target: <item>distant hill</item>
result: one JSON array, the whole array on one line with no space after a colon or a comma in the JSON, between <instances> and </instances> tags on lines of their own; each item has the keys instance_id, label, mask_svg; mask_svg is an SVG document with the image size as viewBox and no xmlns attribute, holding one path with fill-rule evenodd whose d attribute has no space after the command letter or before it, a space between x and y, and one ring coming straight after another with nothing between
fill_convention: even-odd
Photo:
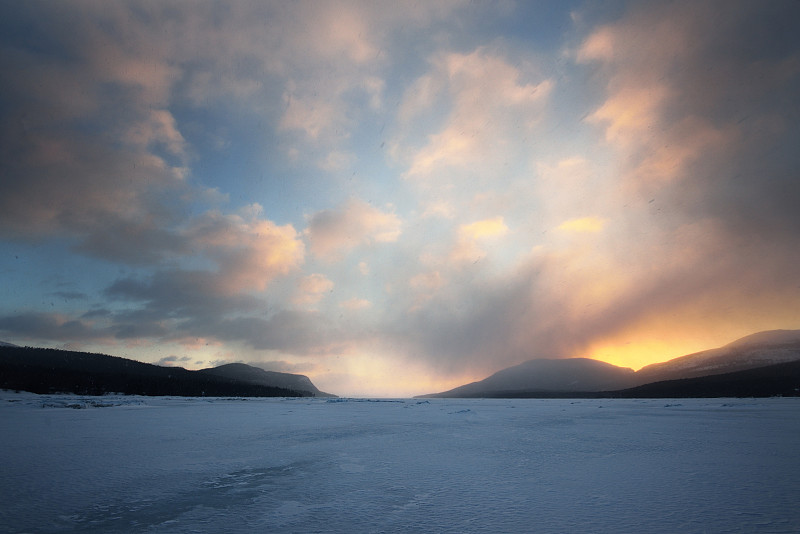
<instances>
[{"instance_id":1,"label":"distant hill","mask_svg":"<svg viewBox=\"0 0 800 534\"><path fill-rule=\"evenodd\" d=\"M72 393L88 395L100 395L110 393L135 394L141 395L196 396L308 397L317 395L318 391L308 378L297 375L276 376L276 383L272 384L266 379L259 381L245 380L209 369L194 372L180 367L163 367L107 355L70 351L26 347L0 346L0 388L41 393ZM238 363L240 373L246 373L248 367L255 376L265 371ZM289 384L305 385L310 387L284 387Z\"/></svg>"},{"instance_id":2,"label":"distant hill","mask_svg":"<svg viewBox=\"0 0 800 534\"><path fill-rule=\"evenodd\" d=\"M422 396L426 397L465 398L474 397L501 397L505 395L515 396L523 392L582 392L620 389L636 385L635 373L632 369L619 367L608 363L586 358L572 358L568 359L535 359L500 371L481 381L475 382L441 393Z\"/></svg>"},{"instance_id":3,"label":"distant hill","mask_svg":"<svg viewBox=\"0 0 800 534\"><path fill-rule=\"evenodd\" d=\"M230 363L213 368L201 369L198 373L213 375L246 383L284 388L290 390L311 392L315 397L336 397L334 395L318 390L308 377L302 375L270 371L242 363Z\"/></svg>"},{"instance_id":4,"label":"distant hill","mask_svg":"<svg viewBox=\"0 0 800 534\"><path fill-rule=\"evenodd\" d=\"M770 365L741 371L690 378L662 381L614 392L603 392L602 397L627 398L702 398L725 397L759 397L782 396L793 397L800 396L800 360Z\"/></svg>"},{"instance_id":5,"label":"distant hill","mask_svg":"<svg viewBox=\"0 0 800 534\"><path fill-rule=\"evenodd\" d=\"M739 339L722 347L699 352L644 367L636 373L640 383L696 377L740 371L774 364L800 360L800 330L771 330L750 335Z\"/></svg>"},{"instance_id":6,"label":"distant hill","mask_svg":"<svg viewBox=\"0 0 800 534\"><path fill-rule=\"evenodd\" d=\"M438 393L421 396L434 397L491 398L597 396L685 397L690 396L740 396L734 392L741 392L743 396L799 395L795 391L800 385L795 379L795 363L800 362L800 330L773 330L747 336L722 347L684 356L642 368L637 372L588 358L548 359L535 359L500 371L483 380ZM788 372L785 377L771 376L770 372ZM720 379L710 378L716 375L726 375ZM687 383L685 379L698 379Z\"/></svg>"},{"instance_id":7,"label":"distant hill","mask_svg":"<svg viewBox=\"0 0 800 534\"><path fill-rule=\"evenodd\" d=\"M2 341L0 340L0 347L15 347L18 346L4 341Z\"/></svg>"}]
</instances>

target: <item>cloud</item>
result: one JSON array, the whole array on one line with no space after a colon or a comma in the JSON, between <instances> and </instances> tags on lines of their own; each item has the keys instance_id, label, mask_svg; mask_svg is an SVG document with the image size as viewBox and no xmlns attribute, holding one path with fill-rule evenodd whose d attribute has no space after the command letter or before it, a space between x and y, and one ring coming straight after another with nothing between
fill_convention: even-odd
<instances>
[{"instance_id":1,"label":"cloud","mask_svg":"<svg viewBox=\"0 0 800 534\"><path fill-rule=\"evenodd\" d=\"M378 243L389 243L397 240L402 230L402 221L393 211L384 212L358 199L351 199L337 209L324 210L316 213L309 217L306 233L311 252L316 256L329 261L337 260L356 247Z\"/></svg>"},{"instance_id":2,"label":"cloud","mask_svg":"<svg viewBox=\"0 0 800 534\"><path fill-rule=\"evenodd\" d=\"M411 278L408 285L413 289L418 289L428 291L435 290L443 286L447 283L439 271L433 271L429 272L421 273Z\"/></svg>"},{"instance_id":3,"label":"cloud","mask_svg":"<svg viewBox=\"0 0 800 534\"><path fill-rule=\"evenodd\" d=\"M494 218L476 221L471 223L460 225L458 229L458 240L450 254L450 260L457 263L467 261L476 261L486 256L486 252L481 247L480 243L503 236L509 231L502 216L498 216Z\"/></svg>"},{"instance_id":4,"label":"cloud","mask_svg":"<svg viewBox=\"0 0 800 534\"><path fill-rule=\"evenodd\" d=\"M421 218L431 218L435 217L437 218L452 219L455 215L455 209L448 201L436 200L427 203Z\"/></svg>"},{"instance_id":5,"label":"cloud","mask_svg":"<svg viewBox=\"0 0 800 534\"><path fill-rule=\"evenodd\" d=\"M0 90L0 100L10 112L0 127L0 172L4 177L0 185L0 237L23 240L47 237L67 238L79 252L113 261L142 264L158 262L181 248L173 229L179 222L174 210L194 188L185 183L186 145L173 115L166 107L180 72L148 46L148 28L132 23L123 40L115 30L124 26L130 15L121 5L98 11L91 9L77 10L72 6L49 6L45 17L32 3L14 14L22 27L32 20L33 35L11 32L4 36L0 65L6 71L15 73ZM29 42L45 42L59 50L58 56L46 56ZM121 237L110 238L112 232Z\"/></svg>"},{"instance_id":6,"label":"cloud","mask_svg":"<svg viewBox=\"0 0 800 534\"><path fill-rule=\"evenodd\" d=\"M319 165L321 169L331 172L333 172L345 170L351 166L356 160L356 156L354 154L337 151L331 151Z\"/></svg>"},{"instance_id":7,"label":"cloud","mask_svg":"<svg viewBox=\"0 0 800 534\"><path fill-rule=\"evenodd\" d=\"M777 117L782 116L781 105L800 82L800 59L798 40L783 21L795 15L798 7L779 2L763 10L741 1L724 7L725 17L718 17L720 5L706 3L699 9L690 2L678 2L669 5L637 6L625 19L597 30L585 40L577 55L578 60L600 65L606 80L607 100L589 117L604 127L607 140L620 152L620 161L628 161L624 179L641 185L651 197L665 186L679 183L688 196L703 195L702 203L681 197L680 191L668 190L678 205L714 207L729 200L751 208L757 206L767 218L788 214L775 193L790 183L784 177L790 163L786 142L797 129ZM719 210L712 216L730 216L741 209ZM752 180L740 180L738 176L751 175ZM771 161L782 160L777 169ZM755 178L766 173L771 179ZM775 189L775 180L785 184ZM738 199L728 196L736 190Z\"/></svg>"},{"instance_id":8,"label":"cloud","mask_svg":"<svg viewBox=\"0 0 800 534\"><path fill-rule=\"evenodd\" d=\"M800 215L792 205L800 196L800 187L795 177L800 158L792 146L800 133L796 121L785 119L797 105L788 103L800 86L800 39L785 21L799 16L800 6L778 2L762 9L747 2L711 3L675 2L634 6L621 20L594 30L580 46L576 59L598 69L596 78L604 83L605 99L589 116L616 154L621 194L619 204L625 203L625 227L619 227L621 213L609 214L616 241L630 245L614 252L628 257L628 270L651 265L656 259L670 275L654 272L639 281L642 295L650 296L638 302L628 320L656 308L665 295L654 298L646 288L661 276L675 277L668 283L693 289L674 293L682 299L668 306L707 306L705 299L716 291L721 302L739 294L743 307L749 296L763 291L779 301L787 287L795 287L795 277L789 273L800 241ZM649 256L629 244L645 240L659 247L644 246ZM760 256L756 270L751 265Z\"/></svg>"},{"instance_id":9,"label":"cloud","mask_svg":"<svg viewBox=\"0 0 800 534\"><path fill-rule=\"evenodd\" d=\"M88 299L88 295L82 292L74 291L58 291L51 293L51 295L62 299L66 301L71 300L84 300Z\"/></svg>"},{"instance_id":10,"label":"cloud","mask_svg":"<svg viewBox=\"0 0 800 534\"><path fill-rule=\"evenodd\" d=\"M86 341L103 337L107 334L93 330L89 322L77 319L73 319L63 314L57 313L45 313L30 312L0 317L0 331L17 338L28 339L45 339L57 341Z\"/></svg>"},{"instance_id":11,"label":"cloud","mask_svg":"<svg viewBox=\"0 0 800 534\"><path fill-rule=\"evenodd\" d=\"M435 106L443 105L450 109L442 127L434 133L428 134L426 144L418 149L406 149L410 154L410 165L405 177L419 179L441 178L442 172L454 169L487 178L494 176L514 150L512 140L523 138L539 120L553 86L553 81L538 76L539 82L526 82L531 73L526 73L508 62L496 51L485 48L479 48L469 54L445 54L432 59L432 72L422 77L405 93L400 116L406 121L413 117L428 112Z\"/></svg>"},{"instance_id":12,"label":"cloud","mask_svg":"<svg viewBox=\"0 0 800 534\"><path fill-rule=\"evenodd\" d=\"M223 214L217 211L207 212L194 223L187 233L190 242L218 264L219 270L215 275L214 288L227 294L234 294L246 291L260 291L265 289L272 280L295 269L303 263L305 247L297 231L290 225L277 226L274 222L260 218L261 206L254 205L242 210L241 214Z\"/></svg>"},{"instance_id":13,"label":"cloud","mask_svg":"<svg viewBox=\"0 0 800 534\"><path fill-rule=\"evenodd\" d=\"M339 307L345 309L353 311L354 310L359 310L369 308L372 306L372 303L368 300L355 297L350 299L340 302Z\"/></svg>"},{"instance_id":14,"label":"cloud","mask_svg":"<svg viewBox=\"0 0 800 534\"><path fill-rule=\"evenodd\" d=\"M178 129L174 118L170 112L162 109L150 111L149 115L141 122L132 126L124 136L126 141L145 150L155 145L163 146L170 154L186 159L186 141Z\"/></svg>"},{"instance_id":15,"label":"cloud","mask_svg":"<svg viewBox=\"0 0 800 534\"><path fill-rule=\"evenodd\" d=\"M781 117L776 102L783 102L784 111L797 107L788 100L800 80L794 69L800 43L779 20L790 15L786 4L764 11L737 3L731 11L714 4L695 11L696 3L634 5L619 21L591 32L576 57L604 92L600 102L589 110L585 125L598 131L604 155L576 144L572 156L551 155L535 160L536 182L525 191L539 199L535 216L524 220L534 251L508 271L487 277L480 265L466 265L463 272L447 271L448 288L402 308L407 315L396 318L396 336L391 340L407 354L436 354L427 361L434 373L489 372L530 358L591 355L602 342L621 344L659 339L666 348L658 355L638 354L639 359L669 358L682 354L681 335L712 335L721 340L772 324L793 325L800 319L796 310L797 278L790 267L797 262L797 211L789 209L789 199L800 198L789 168L797 165L797 152L788 148L800 132ZM415 102L408 96L408 112L428 106L439 86L426 79L427 95ZM595 230L593 240L566 240L557 232L545 233L543 229L560 227L567 233ZM780 30L782 47L765 38L768 20ZM720 11L725 11L724 24L718 24Z\"/></svg>"},{"instance_id":16,"label":"cloud","mask_svg":"<svg viewBox=\"0 0 800 534\"><path fill-rule=\"evenodd\" d=\"M224 324L239 325L248 314L263 312L264 305L260 294L278 278L294 272L304 262L304 243L291 225L279 226L260 217L261 206L253 205L235 214L225 214L215 211L207 212L193 220L182 236L194 254L194 260L211 264L207 269L176 267L165 268L144 276L119 278L105 290L105 296L123 308L106 316L106 329L119 339L142 338L175 340L184 337L221 337ZM237 330L244 334L261 336L258 332L244 329L239 326Z\"/></svg>"},{"instance_id":17,"label":"cloud","mask_svg":"<svg viewBox=\"0 0 800 534\"><path fill-rule=\"evenodd\" d=\"M581 342L554 330L559 320L564 316L564 303L554 297L541 270L553 268L547 258L534 258L514 272L494 278L476 278L478 271L474 265L455 275L446 288L426 293L427 298L414 301L399 317L395 317L386 328L386 344L407 355L435 355L424 360L434 376L446 376L450 374L487 374L505 366L534 357L552 357L567 356Z\"/></svg>"},{"instance_id":18,"label":"cloud","mask_svg":"<svg viewBox=\"0 0 800 534\"><path fill-rule=\"evenodd\" d=\"M325 316L315 311L298 311L282 310L267 318L255 317L233 317L217 320L200 322L192 326L192 330L201 330L223 341L238 342L260 351L280 351L284 354L326 356L340 352L346 341Z\"/></svg>"},{"instance_id":19,"label":"cloud","mask_svg":"<svg viewBox=\"0 0 800 534\"><path fill-rule=\"evenodd\" d=\"M558 226L558 229L569 232L586 233L596 233L602 231L605 224L605 220L595 217L582 217L584 218L571 219L564 222Z\"/></svg>"},{"instance_id":20,"label":"cloud","mask_svg":"<svg viewBox=\"0 0 800 534\"><path fill-rule=\"evenodd\" d=\"M475 240L491 237L496 237L504 235L509 230L505 224L502 216L498 216L494 218L477 221L459 226L459 236L464 239Z\"/></svg>"},{"instance_id":21,"label":"cloud","mask_svg":"<svg viewBox=\"0 0 800 534\"><path fill-rule=\"evenodd\" d=\"M325 295L333 290L334 283L323 274L315 273L302 278L298 284L297 293L294 299L295 305L312 305L318 303Z\"/></svg>"}]
</instances>

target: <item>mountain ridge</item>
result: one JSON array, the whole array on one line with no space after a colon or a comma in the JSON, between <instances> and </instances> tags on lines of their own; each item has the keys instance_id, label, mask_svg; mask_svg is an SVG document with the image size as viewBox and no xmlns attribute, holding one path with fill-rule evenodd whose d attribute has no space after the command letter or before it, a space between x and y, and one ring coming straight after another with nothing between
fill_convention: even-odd
<instances>
[{"instance_id":1,"label":"mountain ridge","mask_svg":"<svg viewBox=\"0 0 800 534\"><path fill-rule=\"evenodd\" d=\"M243 381L248 383L265 385L300 391L308 391L319 397L336 397L334 395L320 391L307 376L303 375L265 370L257 366L237 362L199 370L197 372Z\"/></svg>"},{"instance_id":2,"label":"mountain ridge","mask_svg":"<svg viewBox=\"0 0 800 534\"><path fill-rule=\"evenodd\" d=\"M271 375L267 371L242 364L236 364L252 369L251 374L259 376L260 380L245 380L224 371L214 372L215 367L194 372L181 367L165 367L114 356L102 354L28 347L0 346L0 388L41 393L75 393L87 395L100 395L110 393L135 394L154 396L241 396L264 397L297 397L332 396L317 389L306 376L286 373ZM286 375L281 378L281 385L270 383L269 376ZM281 387L288 384L304 385L308 388ZM244 367L236 367L240 375L245 371Z\"/></svg>"},{"instance_id":3,"label":"mountain ridge","mask_svg":"<svg viewBox=\"0 0 800 534\"><path fill-rule=\"evenodd\" d=\"M418 396L422 398L516 397L525 396L568 396L572 394L592 394L623 391L638 388L640 392L649 391L642 386L671 381L699 378L745 371L800 361L800 330L771 330L756 333L740 338L721 347L698 352L643 367L638 371L587 358L548 359L544 358L533 359L496 372L485 379L460 386L447 391ZM590 376L598 369L603 369L608 388L596 383L596 377ZM766 380L755 373L754 380Z\"/></svg>"}]
</instances>

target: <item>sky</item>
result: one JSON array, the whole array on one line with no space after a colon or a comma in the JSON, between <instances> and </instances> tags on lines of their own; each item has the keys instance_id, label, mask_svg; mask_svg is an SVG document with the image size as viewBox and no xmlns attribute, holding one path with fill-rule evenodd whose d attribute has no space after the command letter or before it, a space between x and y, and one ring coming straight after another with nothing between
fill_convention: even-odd
<instances>
[{"instance_id":1,"label":"sky","mask_svg":"<svg viewBox=\"0 0 800 534\"><path fill-rule=\"evenodd\" d=\"M348 396L406 396L448 389L533 358L591 357L633 369L727 343L756 331L800 326L800 3L793 1L627 1L370 2L44 1L0 2L0 294L0 339L10 343L96 352L194 369L238 361L308 376L321 390Z\"/></svg>"}]
</instances>

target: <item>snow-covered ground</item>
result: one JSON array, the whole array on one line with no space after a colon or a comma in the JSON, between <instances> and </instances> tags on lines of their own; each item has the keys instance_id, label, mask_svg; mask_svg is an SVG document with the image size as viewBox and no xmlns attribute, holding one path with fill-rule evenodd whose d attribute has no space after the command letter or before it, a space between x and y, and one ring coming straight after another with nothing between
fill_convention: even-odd
<instances>
[{"instance_id":1,"label":"snow-covered ground","mask_svg":"<svg viewBox=\"0 0 800 534\"><path fill-rule=\"evenodd\" d=\"M176 398L40 396L0 391L0 532L347 532L528 532L655 533L800 532L800 399L608 400L463 400L443 399L388 401L305 399L180 399Z\"/></svg>"}]
</instances>

